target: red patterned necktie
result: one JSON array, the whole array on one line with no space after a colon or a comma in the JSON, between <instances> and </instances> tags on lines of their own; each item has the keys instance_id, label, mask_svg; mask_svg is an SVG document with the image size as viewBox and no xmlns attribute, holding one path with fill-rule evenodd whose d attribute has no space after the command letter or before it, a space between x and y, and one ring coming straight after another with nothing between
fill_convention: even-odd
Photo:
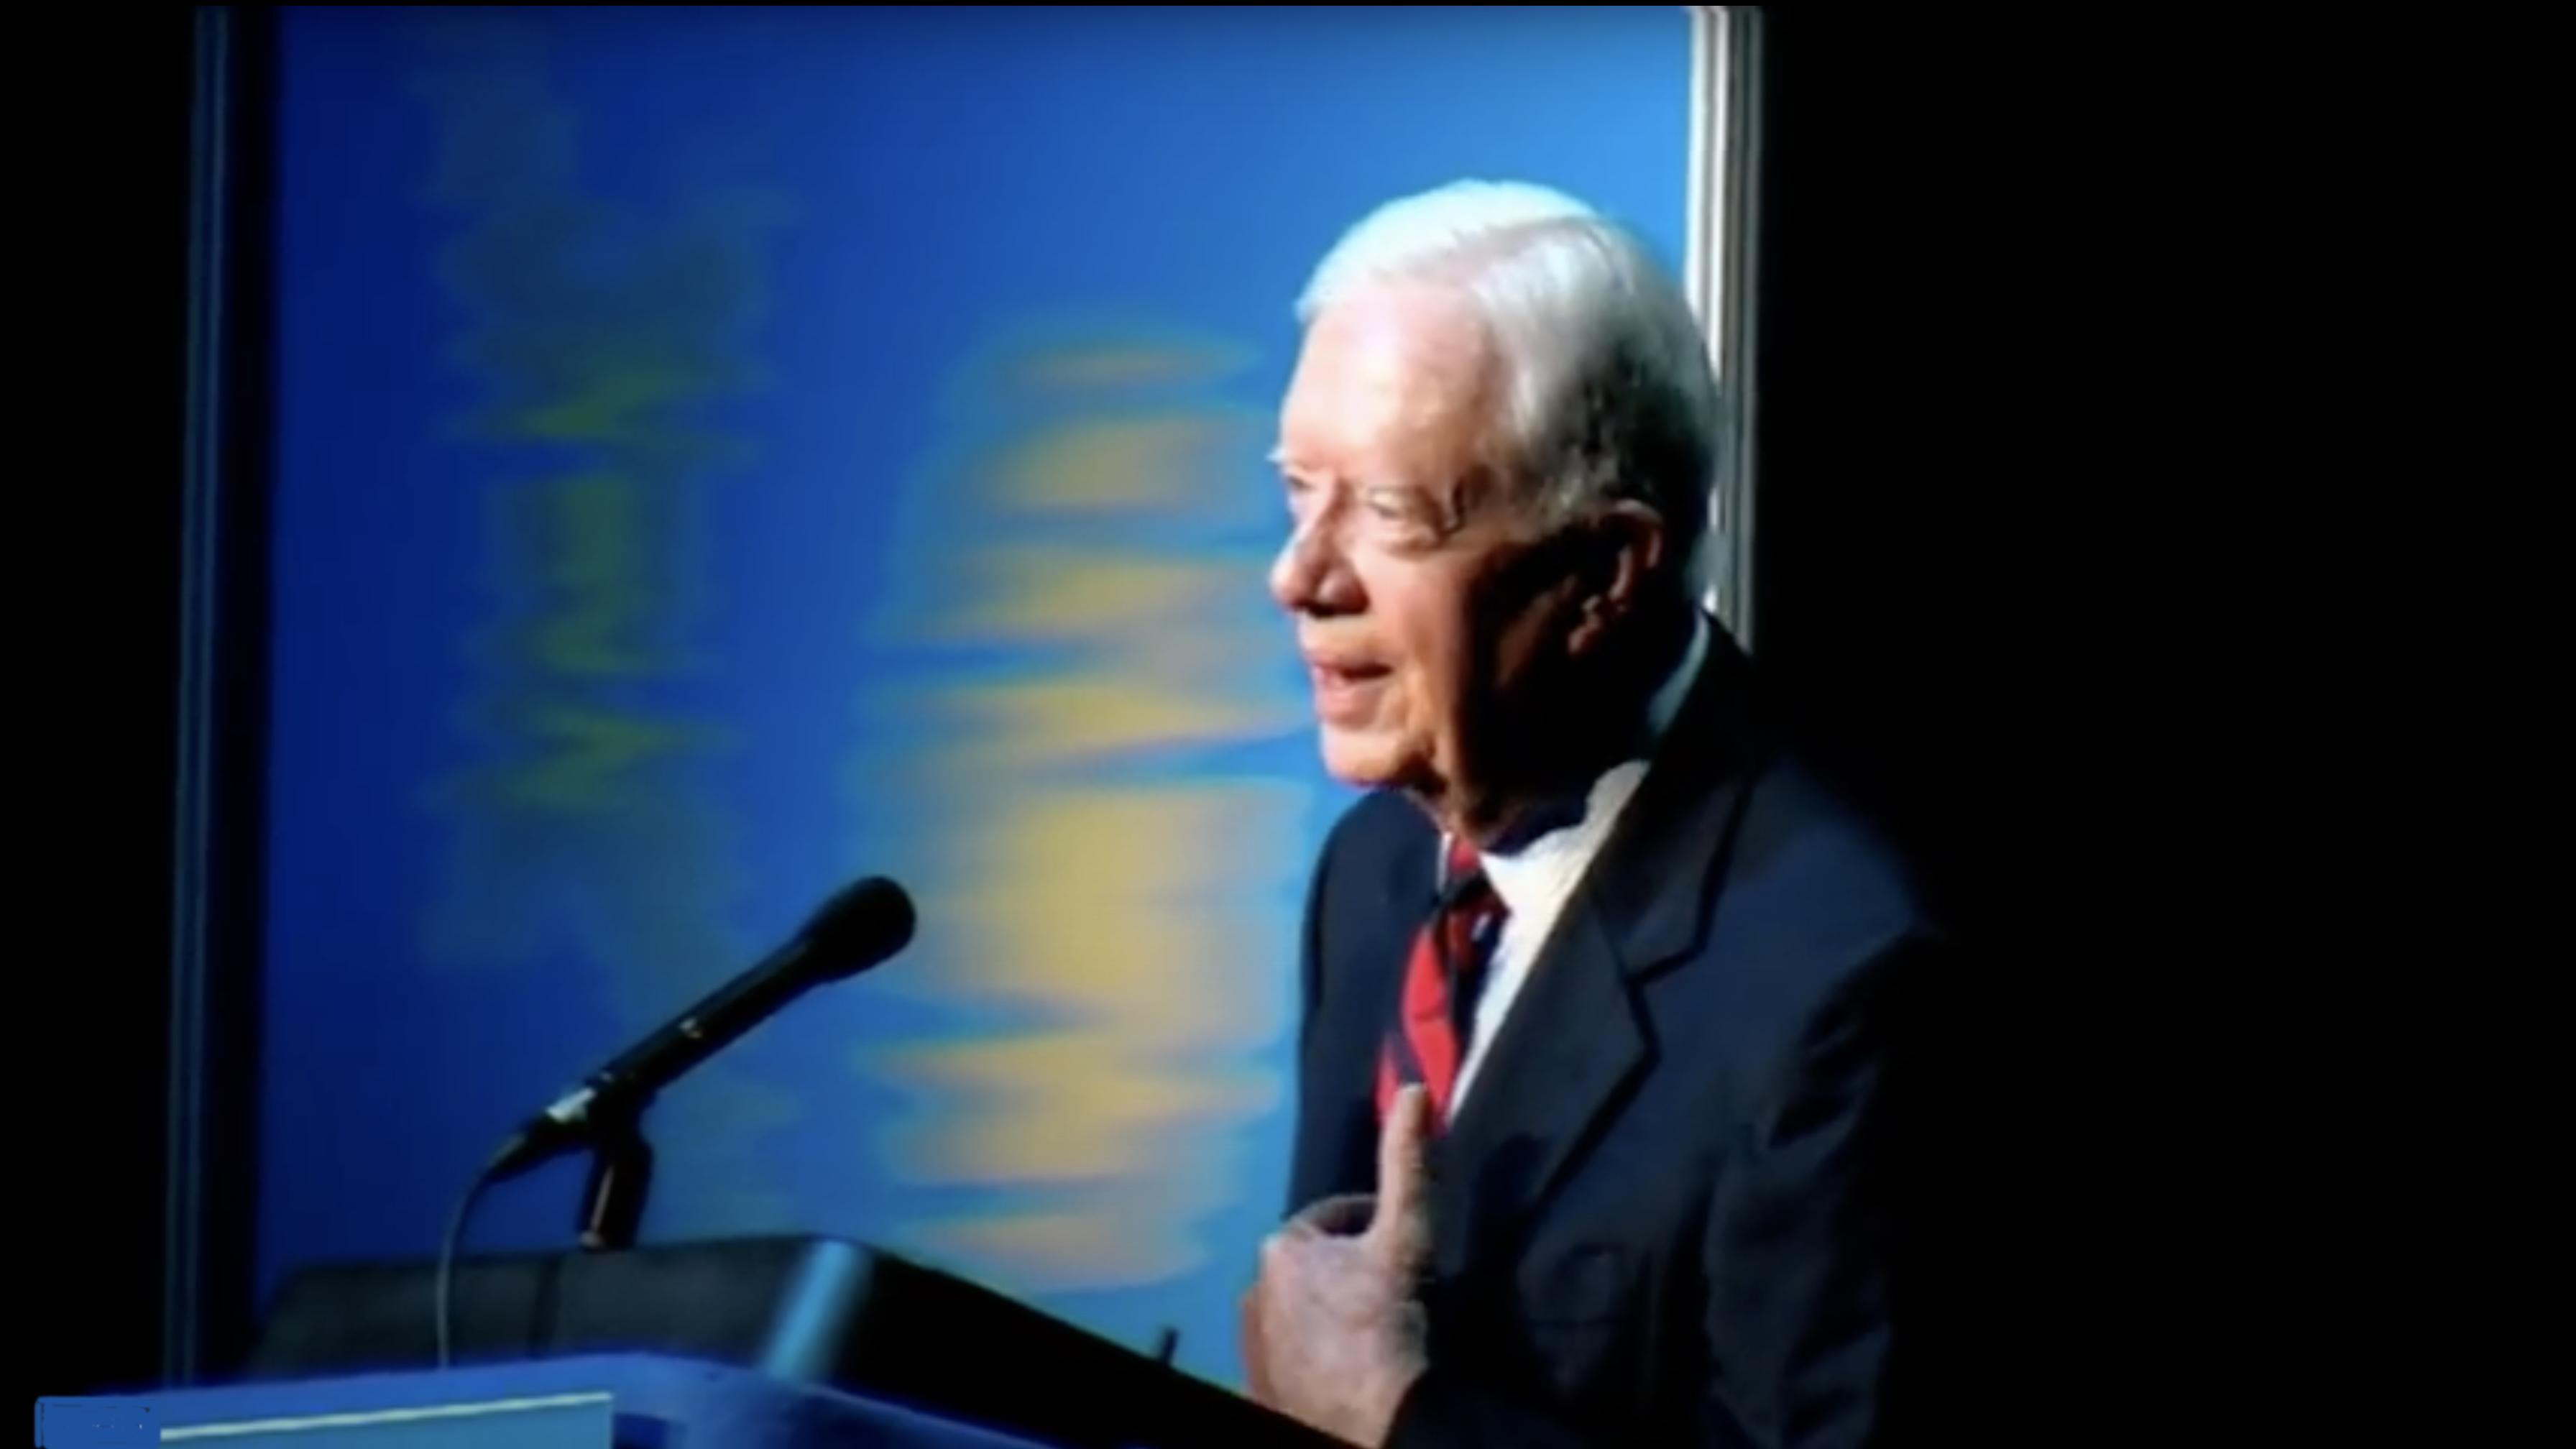
<instances>
[{"instance_id":1,"label":"red patterned necktie","mask_svg":"<svg viewBox=\"0 0 2576 1449\"><path fill-rule=\"evenodd\" d=\"M1379 1115L1383 1122L1401 1085L1424 1084L1432 1099L1435 1123L1447 1121L1470 1041L1474 1007L1486 967L1507 912L1484 874L1473 846L1459 840L1449 846L1441 901L1414 939L1407 963L1398 1018L1380 1056L1376 1096Z\"/></svg>"}]
</instances>

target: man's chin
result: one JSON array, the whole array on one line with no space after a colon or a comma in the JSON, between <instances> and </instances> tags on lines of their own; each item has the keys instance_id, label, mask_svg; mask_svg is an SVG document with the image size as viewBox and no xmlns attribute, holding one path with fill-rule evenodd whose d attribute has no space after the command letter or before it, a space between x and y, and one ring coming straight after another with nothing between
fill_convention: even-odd
<instances>
[{"instance_id":1,"label":"man's chin","mask_svg":"<svg viewBox=\"0 0 2576 1449\"><path fill-rule=\"evenodd\" d=\"M1406 775L1406 755L1399 743L1372 732L1324 726L1319 733L1319 751L1325 772L1341 784L1360 789L1377 789L1394 785Z\"/></svg>"}]
</instances>

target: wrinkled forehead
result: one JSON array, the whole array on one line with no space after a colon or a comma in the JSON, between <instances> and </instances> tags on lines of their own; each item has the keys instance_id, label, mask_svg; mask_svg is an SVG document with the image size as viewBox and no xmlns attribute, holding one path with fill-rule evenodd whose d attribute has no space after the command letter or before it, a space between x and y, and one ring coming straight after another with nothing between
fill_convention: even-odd
<instances>
[{"instance_id":1,"label":"wrinkled forehead","mask_svg":"<svg viewBox=\"0 0 2576 1449\"><path fill-rule=\"evenodd\" d=\"M1499 357L1489 330L1464 299L1451 292L1425 287L1388 287L1359 293L1326 306L1308 328L1280 415L1279 461L1291 471L1401 479L1453 475L1478 458L1499 401Z\"/></svg>"}]
</instances>

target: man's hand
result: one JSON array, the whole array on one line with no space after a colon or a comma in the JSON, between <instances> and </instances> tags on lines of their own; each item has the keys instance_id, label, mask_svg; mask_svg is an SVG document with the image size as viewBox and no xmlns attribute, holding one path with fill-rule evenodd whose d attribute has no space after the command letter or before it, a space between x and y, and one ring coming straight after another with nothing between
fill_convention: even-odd
<instances>
[{"instance_id":1,"label":"man's hand","mask_svg":"<svg viewBox=\"0 0 2576 1449\"><path fill-rule=\"evenodd\" d=\"M1263 1243L1259 1279L1243 1303L1242 1350L1251 1397L1264 1405L1355 1445L1382 1446L1400 1401L1424 1368L1423 1323L1415 1292L1430 1252L1430 1221L1424 1150L1433 1108L1419 1086L1398 1093L1380 1142L1378 1194L1371 1198L1337 1198L1311 1205Z\"/></svg>"}]
</instances>

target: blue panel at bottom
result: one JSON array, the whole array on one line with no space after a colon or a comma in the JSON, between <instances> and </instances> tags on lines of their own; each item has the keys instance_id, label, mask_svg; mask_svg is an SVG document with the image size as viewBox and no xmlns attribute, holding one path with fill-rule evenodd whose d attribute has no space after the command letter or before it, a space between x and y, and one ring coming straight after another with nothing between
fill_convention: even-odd
<instances>
[{"instance_id":1,"label":"blue panel at bottom","mask_svg":"<svg viewBox=\"0 0 2576 1449\"><path fill-rule=\"evenodd\" d=\"M36 1403L35 1442L39 1449L108 1449L112 1446L147 1445L160 1442L160 1425L147 1401L129 1397L94 1397L42 1397Z\"/></svg>"}]
</instances>

